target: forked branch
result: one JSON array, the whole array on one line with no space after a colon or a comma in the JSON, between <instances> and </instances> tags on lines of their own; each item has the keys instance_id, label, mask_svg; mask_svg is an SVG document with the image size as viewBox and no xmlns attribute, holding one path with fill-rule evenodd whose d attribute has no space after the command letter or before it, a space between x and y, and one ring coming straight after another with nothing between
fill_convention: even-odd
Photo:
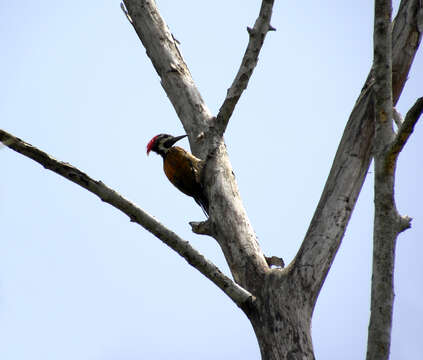
<instances>
[{"instance_id":1,"label":"forked branch","mask_svg":"<svg viewBox=\"0 0 423 360\"><path fill-rule=\"evenodd\" d=\"M203 170L203 185L210 204L210 217L213 227L194 225L193 230L198 233L209 233L212 227L212 235L221 247L235 281L250 292L255 294L255 287L261 286L260 280L270 269L260 248L254 231L243 206L224 142L223 133L208 109L195 85L188 68L174 39L154 0L123 0L133 26L142 42L151 61L161 79L161 83L173 105L189 137L191 152L200 159L207 160L207 165ZM273 0L263 0L259 19L251 31L252 37L249 53L260 49L265 33L271 29L269 24ZM256 43L261 45L256 47Z\"/></svg>"},{"instance_id":2,"label":"forked branch","mask_svg":"<svg viewBox=\"0 0 423 360\"><path fill-rule=\"evenodd\" d=\"M397 134L393 131L393 120L396 114L393 110L392 31L392 0L375 0L374 33L374 54L373 67L375 79L374 93L375 113L374 160L374 202L375 206L373 236L373 256L371 298L371 311L368 331L367 354L366 360L385 360L389 359L393 313L394 297L394 276L396 243L399 233L410 227L411 219L398 213L395 202L395 173L398 156L410 135L423 109L423 99L419 99L407 115L406 119L399 126Z\"/></svg>"},{"instance_id":3,"label":"forked branch","mask_svg":"<svg viewBox=\"0 0 423 360\"><path fill-rule=\"evenodd\" d=\"M339 146L327 181L318 205L305 238L295 259L292 275L300 277L302 282L307 289L312 288L315 301L343 237L371 162L373 151L374 121L374 103L372 97L372 88L374 84L373 75L371 71L368 79L351 114ZM393 23L392 40L392 96L394 106L398 100L408 76L409 71L421 40L421 33L419 25L419 19L423 10L423 6L420 0L402 0L396 17Z\"/></svg>"},{"instance_id":4,"label":"forked branch","mask_svg":"<svg viewBox=\"0 0 423 360\"><path fill-rule=\"evenodd\" d=\"M68 163L59 161L43 151L0 129L0 142L11 149L37 162L46 168L60 175L96 195L103 201L111 205L125 214L129 217L131 221L137 223L150 232L180 255L191 265L203 274L229 296L238 306L244 310L250 307L255 298L252 295L222 273L217 266L207 259L187 242L167 228L146 212L101 182L93 179L78 169Z\"/></svg>"}]
</instances>

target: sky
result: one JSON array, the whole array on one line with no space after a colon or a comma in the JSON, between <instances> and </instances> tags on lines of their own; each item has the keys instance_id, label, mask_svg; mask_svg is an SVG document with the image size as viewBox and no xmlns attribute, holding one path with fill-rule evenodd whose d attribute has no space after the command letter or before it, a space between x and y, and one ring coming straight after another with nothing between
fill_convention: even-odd
<instances>
[{"instance_id":1,"label":"sky","mask_svg":"<svg viewBox=\"0 0 423 360\"><path fill-rule=\"evenodd\" d=\"M257 342L248 319L219 289L156 238L92 194L3 146L0 153L0 356L1 360L76 359L84 360L193 359L260 358ZM137 36L120 9L118 1L0 1L0 39L3 51L0 60L0 127L107 184L151 214L190 243L229 275L223 256L214 239L193 234L187 222L205 219L199 206L172 187L162 172L162 161L158 156L145 154L145 145L158 133L183 134L182 127ZM319 199L345 125L372 64L373 4L368 1L343 2L327 0L318 2L275 2L272 24L277 30L267 36L256 70L229 123L225 138L243 201L265 254L279 256L289 263L297 252ZM373 172L371 168L341 246L320 294L313 317L312 329L315 354L318 359L360 359L365 358L370 294L373 208ZM213 114L217 113L238 68L249 37L245 28L254 24L261 1L241 0L205 2L158 0L159 10L176 38L196 84ZM413 217L413 227L398 237L395 276L395 299L391 359L421 359L423 272L421 261L423 228L421 147L423 142L423 126L420 122L400 156L397 173L396 198L399 211ZM416 58L397 109L404 115L423 91L423 51ZM188 149L187 139L179 144Z\"/></svg>"}]
</instances>

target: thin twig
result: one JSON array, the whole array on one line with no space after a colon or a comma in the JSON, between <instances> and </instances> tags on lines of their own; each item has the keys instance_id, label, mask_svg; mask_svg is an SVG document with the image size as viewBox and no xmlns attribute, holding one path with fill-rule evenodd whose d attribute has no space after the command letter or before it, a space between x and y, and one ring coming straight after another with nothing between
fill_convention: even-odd
<instances>
[{"instance_id":1,"label":"thin twig","mask_svg":"<svg viewBox=\"0 0 423 360\"><path fill-rule=\"evenodd\" d=\"M199 271L215 284L231 298L238 306L244 310L249 308L254 300L253 296L221 272L217 266L207 259L187 242L167 228L143 210L123 197L100 181L96 181L75 167L68 163L59 161L48 154L12 135L0 129L0 140L4 145L21 154L39 163L47 169L52 171L81 186L97 196L103 201L118 209L127 215L131 221L137 223L150 232L175 251L187 261L191 265Z\"/></svg>"},{"instance_id":2,"label":"thin twig","mask_svg":"<svg viewBox=\"0 0 423 360\"><path fill-rule=\"evenodd\" d=\"M237 74L231 86L227 91L227 95L222 105L216 118L216 122L221 135L225 132L228 123L238 101L243 92L247 87L249 80L258 61L258 56L263 45L266 35L268 31L276 31L270 24L274 0L263 0L258 18L257 19L253 28L246 27L249 34L249 42Z\"/></svg>"}]
</instances>

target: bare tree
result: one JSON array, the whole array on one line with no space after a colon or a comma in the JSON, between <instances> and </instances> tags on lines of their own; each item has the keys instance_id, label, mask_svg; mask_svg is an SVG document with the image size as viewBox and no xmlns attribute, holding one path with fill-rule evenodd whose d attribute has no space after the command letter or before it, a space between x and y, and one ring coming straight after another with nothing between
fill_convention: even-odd
<instances>
[{"instance_id":1,"label":"bare tree","mask_svg":"<svg viewBox=\"0 0 423 360\"><path fill-rule=\"evenodd\" d=\"M421 17L423 6L419 0L402 0L395 22L391 23L392 2L380 0L375 1L374 64L348 121L320 200L304 239L293 261L286 268L270 266L283 264L277 257L265 257L260 247L241 201L223 138L227 125L240 97L247 86L258 59L258 55L268 32L274 30L271 24L273 1L263 0L258 18L252 28L248 28L249 42L237 74L217 115L212 115L196 87L175 40L152 0L124 0L123 10L142 42L160 78L161 83L188 135L193 154L205 161L202 178L210 204L208 221L191 223L193 232L213 237L219 244L231 271L233 280L226 276L189 244L144 211L105 185L65 162L61 162L35 147L0 129L0 140L8 147L38 162L47 168L78 184L128 215L132 222L138 223L172 248L228 295L243 311L250 320L256 334L263 359L314 359L311 335L311 319L318 295L340 245L373 156L375 160L375 210L372 312L369 330L368 359L387 359L389 355L390 329L392 322L393 286L392 280L395 240L399 233L410 226L410 218L398 215L393 197L396 161L423 109L423 99L418 100L402 122L394 113L393 107L399 98L421 39ZM395 117L398 128L397 133L393 131L392 122Z\"/></svg>"}]
</instances>

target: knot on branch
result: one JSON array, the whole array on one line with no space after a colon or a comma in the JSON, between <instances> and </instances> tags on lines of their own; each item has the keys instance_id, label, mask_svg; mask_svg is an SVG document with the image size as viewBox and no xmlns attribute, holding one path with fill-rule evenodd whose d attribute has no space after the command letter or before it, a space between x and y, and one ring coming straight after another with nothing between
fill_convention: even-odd
<instances>
[{"instance_id":1,"label":"knot on branch","mask_svg":"<svg viewBox=\"0 0 423 360\"><path fill-rule=\"evenodd\" d=\"M256 29L256 27L252 28L247 26L247 31L250 37L253 37L262 31L264 36L266 32L272 31L276 31L276 28L269 24L267 27L267 31L264 27L260 32L260 29Z\"/></svg>"},{"instance_id":2,"label":"knot on branch","mask_svg":"<svg viewBox=\"0 0 423 360\"><path fill-rule=\"evenodd\" d=\"M195 139L195 140L197 143L203 140L205 136L205 134L202 130L197 136Z\"/></svg>"},{"instance_id":3,"label":"knot on branch","mask_svg":"<svg viewBox=\"0 0 423 360\"><path fill-rule=\"evenodd\" d=\"M284 268L285 265L283 259L279 257L274 256L268 257L265 256L265 259L269 267L275 266L277 267Z\"/></svg>"},{"instance_id":4,"label":"knot on branch","mask_svg":"<svg viewBox=\"0 0 423 360\"><path fill-rule=\"evenodd\" d=\"M203 222L189 222L193 232L200 235L207 235L212 236L213 232L212 233L212 228L210 218Z\"/></svg>"},{"instance_id":5,"label":"knot on branch","mask_svg":"<svg viewBox=\"0 0 423 360\"><path fill-rule=\"evenodd\" d=\"M408 216L400 216L398 217L399 223L399 232L402 232L410 228L411 228L411 226L412 218Z\"/></svg>"},{"instance_id":6,"label":"knot on branch","mask_svg":"<svg viewBox=\"0 0 423 360\"><path fill-rule=\"evenodd\" d=\"M251 296L247 298L247 300L242 303L239 305L238 305L244 312L247 316L257 311L256 304L256 297L252 295Z\"/></svg>"},{"instance_id":7,"label":"knot on branch","mask_svg":"<svg viewBox=\"0 0 423 360\"><path fill-rule=\"evenodd\" d=\"M170 64L170 69L166 72L171 73L181 73L181 72L177 64L171 63Z\"/></svg>"},{"instance_id":8,"label":"knot on branch","mask_svg":"<svg viewBox=\"0 0 423 360\"><path fill-rule=\"evenodd\" d=\"M253 37L256 33L255 29L250 27L247 27L247 31L250 37Z\"/></svg>"}]
</instances>

